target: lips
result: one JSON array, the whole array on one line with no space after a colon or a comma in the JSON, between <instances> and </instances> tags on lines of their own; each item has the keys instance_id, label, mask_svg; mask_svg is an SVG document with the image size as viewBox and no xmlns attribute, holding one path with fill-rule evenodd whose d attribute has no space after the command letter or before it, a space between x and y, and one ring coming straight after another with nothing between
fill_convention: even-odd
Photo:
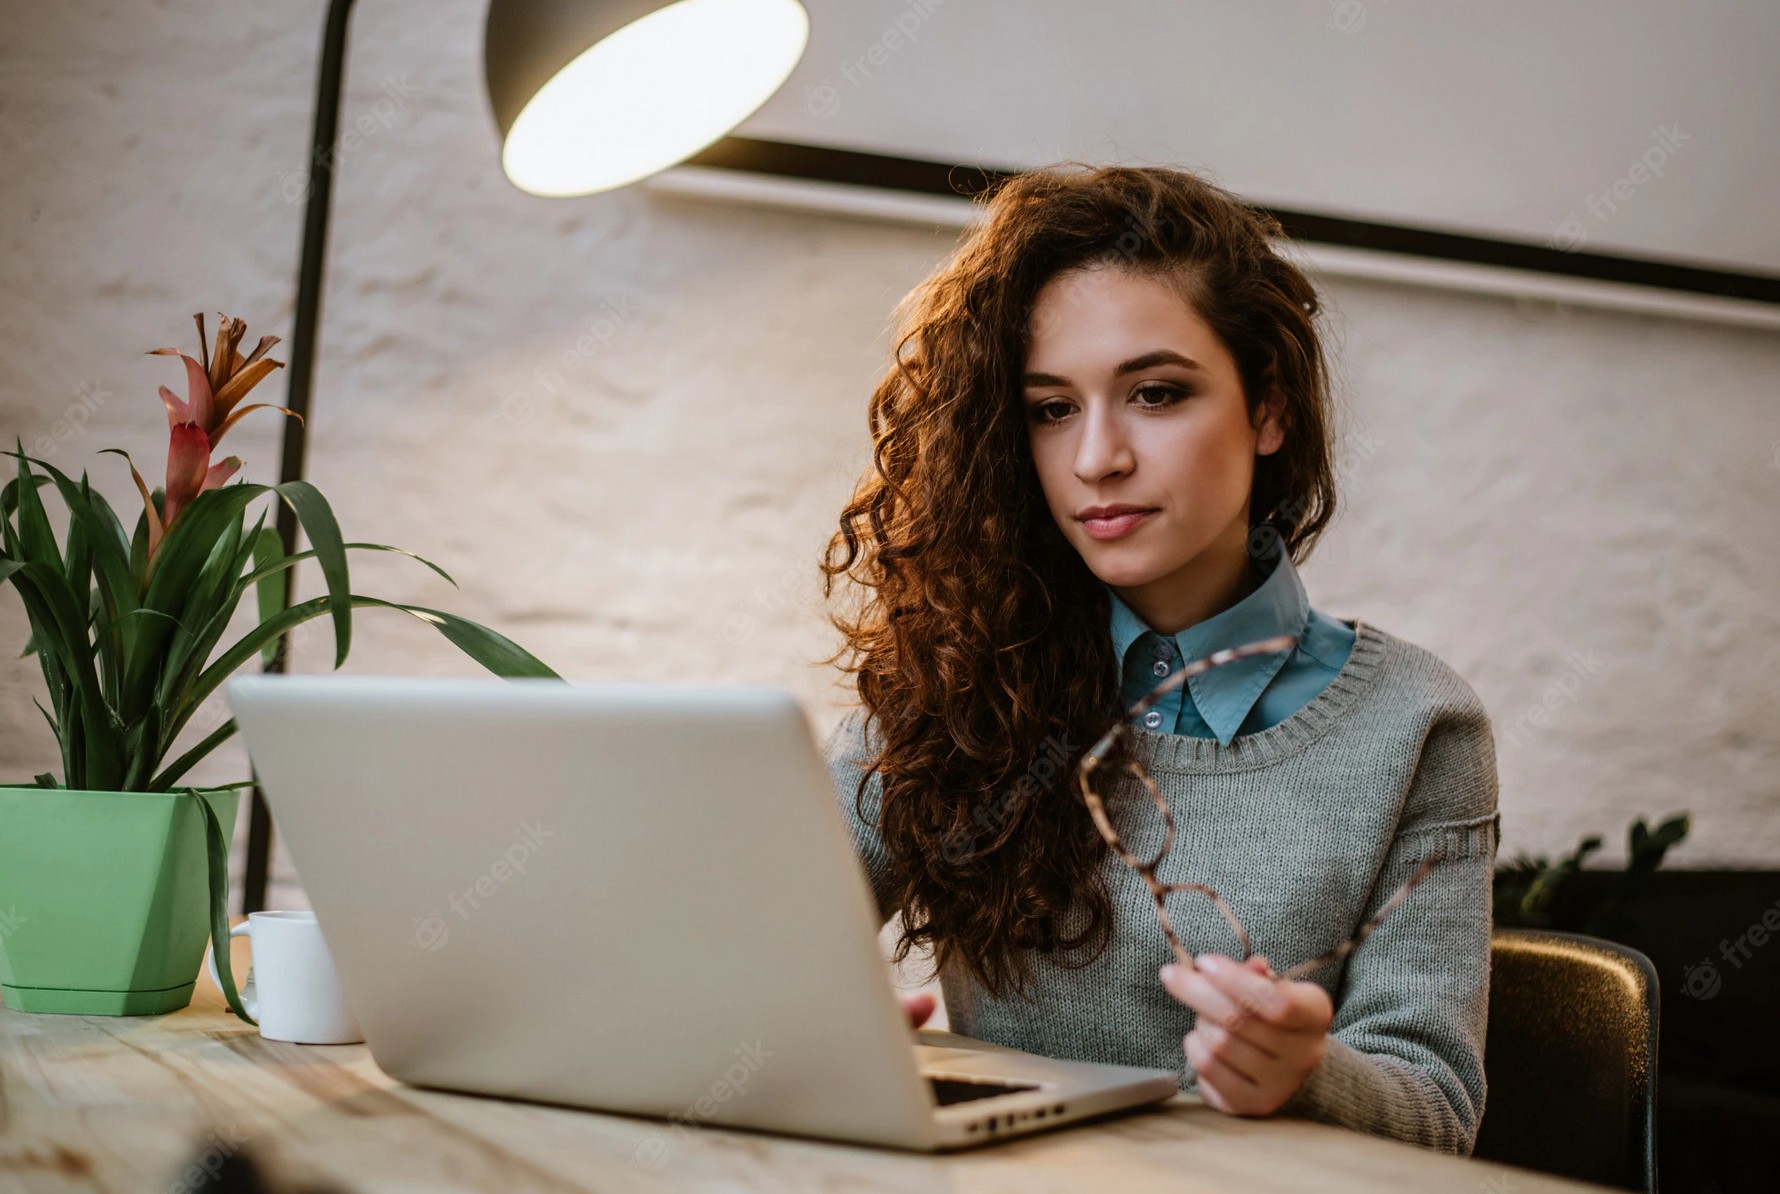
<instances>
[{"instance_id":1,"label":"lips","mask_svg":"<svg viewBox=\"0 0 1780 1194\"><path fill-rule=\"evenodd\" d=\"M1090 513L1098 511L1109 511L1090 517L1082 517L1081 522L1088 534L1099 541L1118 538L1130 533L1149 520L1158 511L1125 506L1090 508Z\"/></svg>"}]
</instances>

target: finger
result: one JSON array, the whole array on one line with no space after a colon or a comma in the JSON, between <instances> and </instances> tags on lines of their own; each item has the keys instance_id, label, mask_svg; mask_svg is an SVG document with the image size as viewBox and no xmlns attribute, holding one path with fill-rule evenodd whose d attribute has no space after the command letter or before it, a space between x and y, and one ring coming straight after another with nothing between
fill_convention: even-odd
<instances>
[{"instance_id":1,"label":"finger","mask_svg":"<svg viewBox=\"0 0 1780 1194\"><path fill-rule=\"evenodd\" d=\"M1172 965L1162 968L1164 986L1180 1001L1196 1012L1195 1027L1205 1024L1213 1024L1269 1054L1282 1057L1296 1043L1293 1038L1302 1034L1279 1028L1246 1013L1203 976L1193 971L1183 971Z\"/></svg>"},{"instance_id":2,"label":"finger","mask_svg":"<svg viewBox=\"0 0 1780 1194\"><path fill-rule=\"evenodd\" d=\"M912 1027L919 1027L930 1017L936 1007L935 997L930 993L920 993L915 995L901 997L902 1004Z\"/></svg>"},{"instance_id":3,"label":"finger","mask_svg":"<svg viewBox=\"0 0 1780 1194\"><path fill-rule=\"evenodd\" d=\"M1327 992L1319 984L1293 981L1279 984L1286 1001L1285 1009L1272 1023L1283 1032L1320 1035L1327 1031L1333 1019L1333 1004Z\"/></svg>"},{"instance_id":4,"label":"finger","mask_svg":"<svg viewBox=\"0 0 1780 1194\"><path fill-rule=\"evenodd\" d=\"M1273 1046L1274 1042L1261 1042L1231 1031L1210 1021L1201 1020L1195 1024L1193 1031L1199 1034L1214 1053L1254 1077L1264 1074L1278 1062L1280 1055Z\"/></svg>"},{"instance_id":5,"label":"finger","mask_svg":"<svg viewBox=\"0 0 1780 1194\"><path fill-rule=\"evenodd\" d=\"M1195 1011L1197 1021L1215 1023L1269 1052L1280 1054L1284 1036L1279 1029L1254 1015L1252 1009L1244 1008L1200 971L1182 971L1177 967L1165 967L1164 985L1183 1003Z\"/></svg>"},{"instance_id":6,"label":"finger","mask_svg":"<svg viewBox=\"0 0 1780 1194\"><path fill-rule=\"evenodd\" d=\"M1203 1081L1207 1078L1231 1091L1254 1088L1258 1085L1254 1078L1212 1052L1204 1037L1196 1030L1183 1037L1183 1045L1186 1056Z\"/></svg>"},{"instance_id":7,"label":"finger","mask_svg":"<svg viewBox=\"0 0 1780 1194\"><path fill-rule=\"evenodd\" d=\"M1334 1013L1326 992L1314 984L1280 984L1284 1010L1263 1017L1238 1004L1238 1011L1246 1014L1219 1025L1246 1041L1278 1057L1283 1057L1298 1050L1307 1039L1319 1039L1328 1031Z\"/></svg>"},{"instance_id":8,"label":"finger","mask_svg":"<svg viewBox=\"0 0 1780 1194\"><path fill-rule=\"evenodd\" d=\"M1249 957L1243 964L1258 973L1270 977L1274 977L1274 972L1269 961L1262 955L1257 954Z\"/></svg>"},{"instance_id":9,"label":"finger","mask_svg":"<svg viewBox=\"0 0 1780 1194\"><path fill-rule=\"evenodd\" d=\"M1289 996L1279 982L1221 955L1202 955L1199 959L1199 968L1212 985L1247 1015L1277 1025L1282 1017L1291 1011Z\"/></svg>"},{"instance_id":10,"label":"finger","mask_svg":"<svg viewBox=\"0 0 1780 1194\"><path fill-rule=\"evenodd\" d=\"M1200 955L1201 965L1191 971L1172 963L1160 969L1160 977L1166 990L1202 1018L1210 1019L1233 1029L1248 1016L1221 988L1213 984L1203 970L1203 960L1207 955Z\"/></svg>"},{"instance_id":11,"label":"finger","mask_svg":"<svg viewBox=\"0 0 1780 1194\"><path fill-rule=\"evenodd\" d=\"M1227 1097L1201 1074L1197 1084L1197 1089L1202 1098L1208 1105L1221 1112L1230 1115L1238 1114Z\"/></svg>"}]
</instances>

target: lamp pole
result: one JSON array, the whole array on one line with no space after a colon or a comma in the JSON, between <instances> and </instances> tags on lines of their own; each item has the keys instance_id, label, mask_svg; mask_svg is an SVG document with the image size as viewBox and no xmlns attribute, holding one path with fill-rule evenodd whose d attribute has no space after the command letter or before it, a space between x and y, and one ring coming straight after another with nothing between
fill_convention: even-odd
<instances>
[{"instance_id":1,"label":"lamp pole","mask_svg":"<svg viewBox=\"0 0 1780 1194\"><path fill-rule=\"evenodd\" d=\"M280 484L304 477L313 370L323 284L334 165L337 156L339 112L346 57L347 24L354 0L330 0L323 31L314 116L307 169L307 190L291 353L288 365L286 406L302 418L281 420ZM273 828L269 810L256 775L248 813L243 882L243 913L264 910L269 877ZM297 552L298 521L289 503L278 502L275 525L286 557ZM286 672L290 635L279 637L274 656L263 669L267 673ZM283 606L290 608L296 577L293 568L284 572Z\"/></svg>"},{"instance_id":2,"label":"lamp pole","mask_svg":"<svg viewBox=\"0 0 1780 1194\"><path fill-rule=\"evenodd\" d=\"M757 67L724 95L732 128L782 84L808 42L808 17L799 0L746 0L755 12L745 27L777 37L779 54L742 53L735 43L734 22L704 21L703 40L689 39L682 23L643 23L663 7L662 0L490 0L484 27L484 61L489 96L504 145L524 110L546 84L617 30L637 28L653 34L626 39L632 59L612 77L669 79L675 88L656 97L682 99L689 94L666 70L667 64L688 60L688 46L709 57L713 54ZM312 380L324 276L333 176L338 149L338 119L347 52L347 27L354 0L330 0L324 23L307 173L307 190L286 404L301 419L281 421L280 485L303 478ZM265 908L274 826L256 774L248 814L242 909L250 913ZM584 194L622 184L622 173L603 175L597 169L576 179L581 189L552 187L550 195ZM298 522L290 505L279 502L276 529L286 557L296 553ZM283 673L288 667L289 633L279 638L264 673ZM290 609L295 586L294 568L283 572L282 605ZM538 139L532 137L528 165L536 166ZM696 145L672 146L681 161ZM610 171L611 163L596 156L594 161ZM651 169L665 168L666 158Z\"/></svg>"}]
</instances>

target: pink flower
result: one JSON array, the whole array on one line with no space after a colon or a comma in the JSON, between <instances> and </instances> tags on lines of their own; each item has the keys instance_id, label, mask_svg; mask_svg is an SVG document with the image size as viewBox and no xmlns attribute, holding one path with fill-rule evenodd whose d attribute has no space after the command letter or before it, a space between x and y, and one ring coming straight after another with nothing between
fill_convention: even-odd
<instances>
[{"instance_id":1,"label":"pink flower","mask_svg":"<svg viewBox=\"0 0 1780 1194\"><path fill-rule=\"evenodd\" d=\"M223 485L242 465L242 459L232 455L213 465L209 457L226 432L245 414L265 406L302 420L294 411L268 403L239 406L241 398L282 363L264 355L279 341L275 336L262 336L251 354L244 359L237 348L247 329L244 321L221 315L213 353L209 351L202 312L193 315L199 331L202 362L173 348L152 349L150 355L176 355L185 362L188 394L183 400L165 385L158 389L168 415L170 434L163 513L157 511L146 483L132 464L131 470L144 502L149 530L148 548L150 559L164 536L171 531L185 507L203 492Z\"/></svg>"}]
</instances>

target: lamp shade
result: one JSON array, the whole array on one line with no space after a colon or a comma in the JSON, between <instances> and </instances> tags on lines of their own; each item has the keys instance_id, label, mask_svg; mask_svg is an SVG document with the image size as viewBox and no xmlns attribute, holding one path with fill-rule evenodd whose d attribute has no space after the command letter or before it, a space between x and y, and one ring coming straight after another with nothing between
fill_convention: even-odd
<instances>
[{"instance_id":1,"label":"lamp shade","mask_svg":"<svg viewBox=\"0 0 1780 1194\"><path fill-rule=\"evenodd\" d=\"M585 195L622 186L674 165L721 138L764 103L791 73L807 45L810 19L797 0L493 0L485 17L484 60L488 95L502 139L502 167L520 189L543 196Z\"/></svg>"}]
</instances>

